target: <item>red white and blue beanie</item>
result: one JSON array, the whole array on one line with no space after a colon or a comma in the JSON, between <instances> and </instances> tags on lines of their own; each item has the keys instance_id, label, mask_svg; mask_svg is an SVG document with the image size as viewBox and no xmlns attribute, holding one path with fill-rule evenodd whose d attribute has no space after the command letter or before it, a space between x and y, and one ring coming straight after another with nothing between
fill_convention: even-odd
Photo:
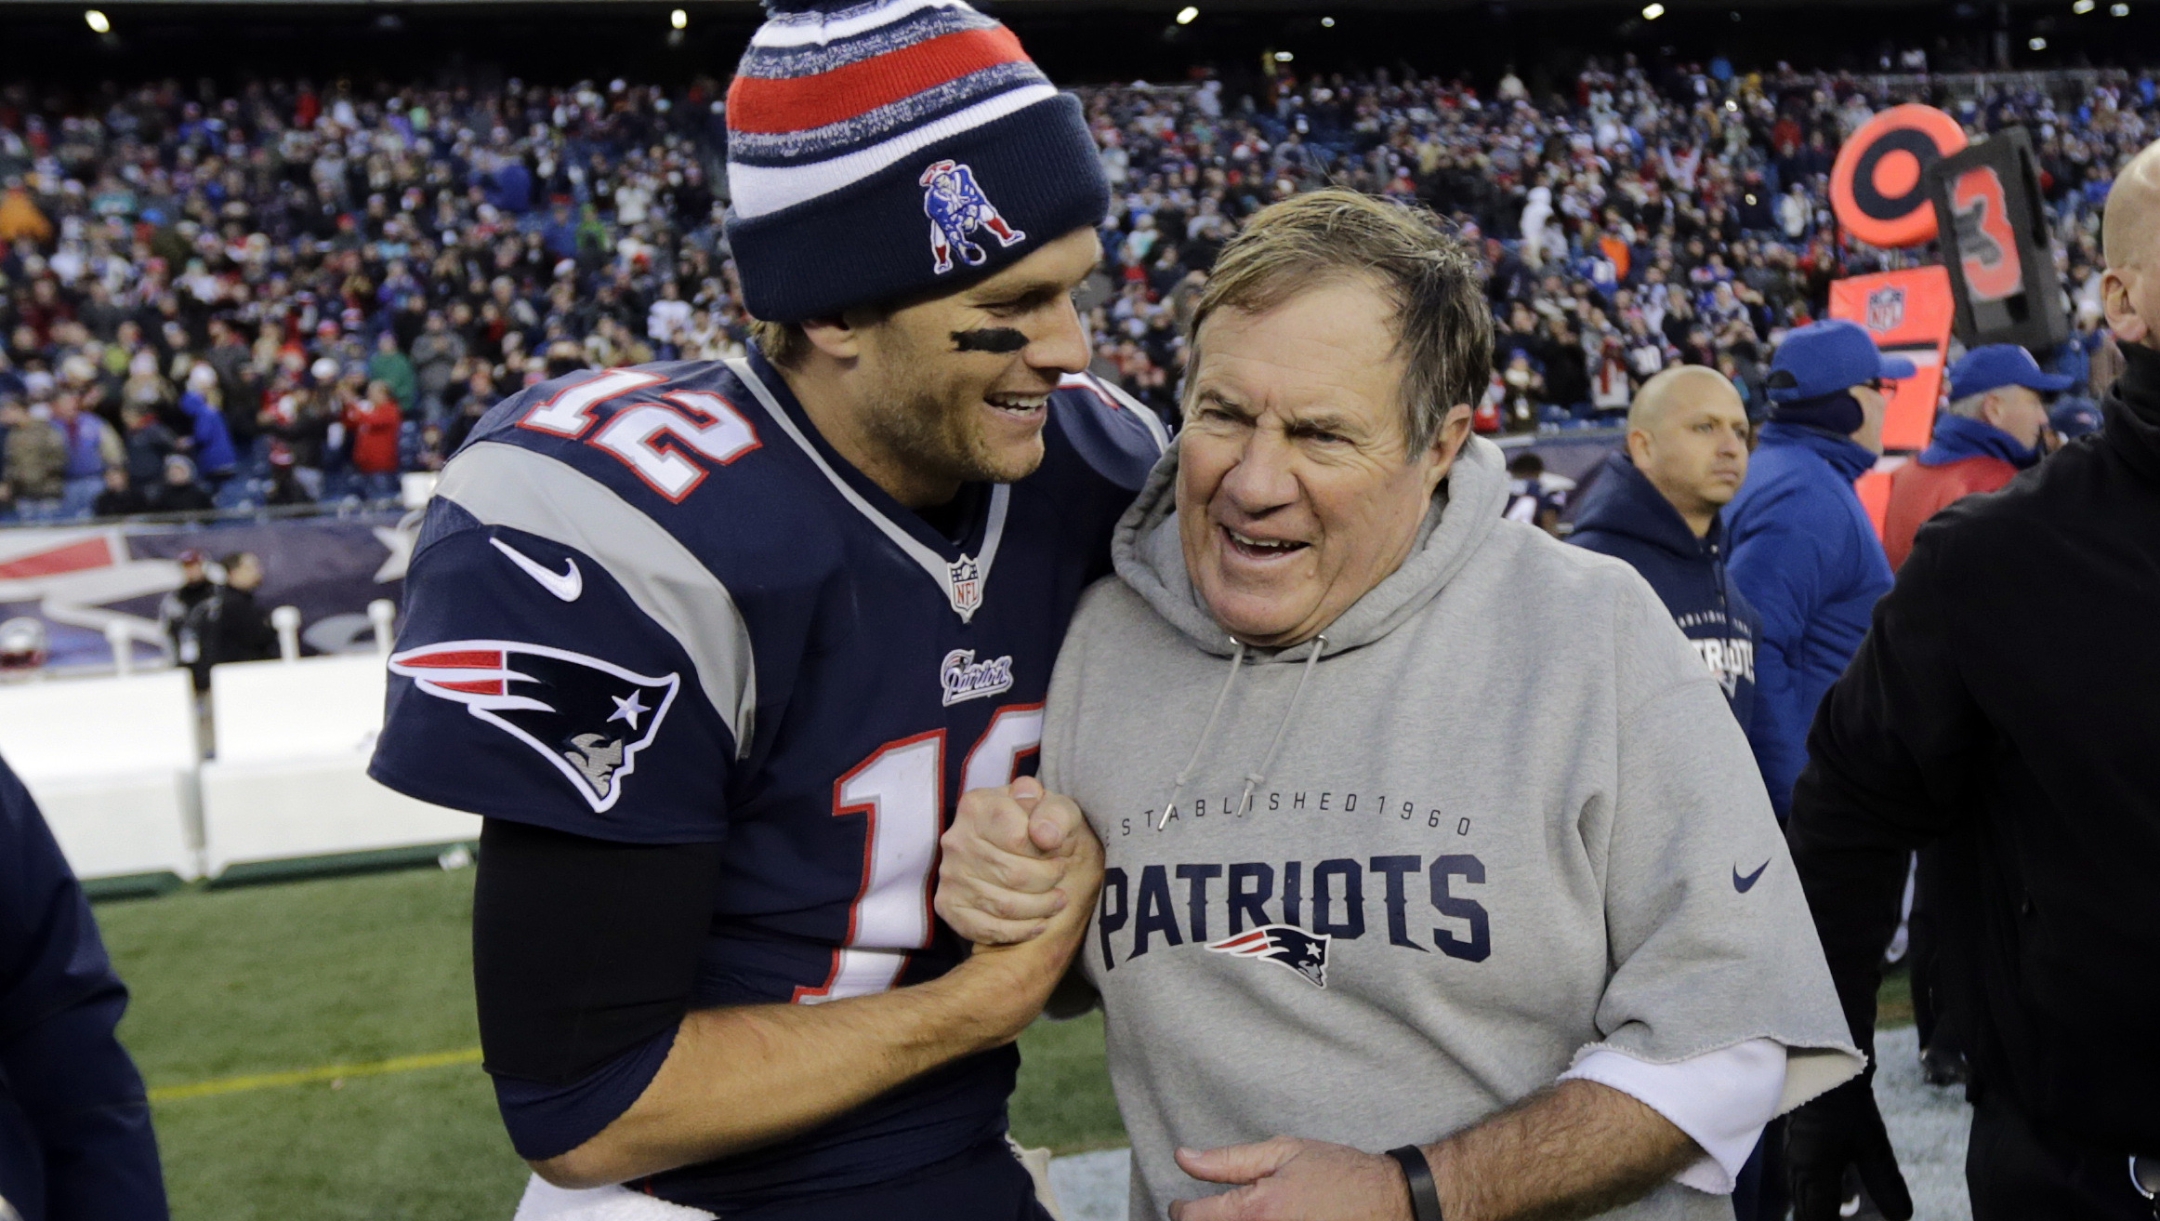
<instances>
[{"instance_id":1,"label":"red white and blue beanie","mask_svg":"<svg viewBox=\"0 0 2160 1221\"><path fill-rule=\"evenodd\" d=\"M1102 223L1109 190L1077 98L1055 91L1009 29L958 0L768 0L768 18L752 38L728 94L728 237L750 314L769 321L793 322L948 287L994 271L1073 230Z\"/></svg>"}]
</instances>

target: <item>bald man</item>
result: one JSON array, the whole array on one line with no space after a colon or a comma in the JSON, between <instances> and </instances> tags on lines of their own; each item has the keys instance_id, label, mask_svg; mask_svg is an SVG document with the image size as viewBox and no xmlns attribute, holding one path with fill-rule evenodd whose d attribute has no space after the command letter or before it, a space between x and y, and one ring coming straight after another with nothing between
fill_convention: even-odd
<instances>
[{"instance_id":1,"label":"bald man","mask_svg":"<svg viewBox=\"0 0 2160 1221\"><path fill-rule=\"evenodd\" d=\"M2160 548L2160 143L2134 156L2117 177L2104 213L2104 313L2127 364L2103 405L2107 425L1992 496L1962 499L1922 527L1855 660L1827 695L1808 742L1810 761L1798 784L1787 834L1857 1045L1871 1046L1881 951L1894 924L1910 849L1942 843L1963 971L1944 971L1939 984L1970 1023L1974 1116L1966 1170L1974 1221L2152 1221L2160 1173L2160 885L2160 723L2152 704L2160 685ZM1793 1116L1788 1148L1798 1221L1826 1221L1837 1213L1843 1171L1855 1166L1887 1218L1911 1209L1865 1077L1822 1097Z\"/></svg>"},{"instance_id":2,"label":"bald man","mask_svg":"<svg viewBox=\"0 0 2160 1221\"><path fill-rule=\"evenodd\" d=\"M1704 366L1679 366L1657 374L1643 385L1630 407L1625 449L1608 457L1578 511L1571 543L1626 561L1648 580L1718 681L1744 730L1750 725L1754 694L1754 655L1761 620L1726 578L1721 509L1735 497L1747 474L1747 416L1737 390L1725 376Z\"/></svg>"}]
</instances>

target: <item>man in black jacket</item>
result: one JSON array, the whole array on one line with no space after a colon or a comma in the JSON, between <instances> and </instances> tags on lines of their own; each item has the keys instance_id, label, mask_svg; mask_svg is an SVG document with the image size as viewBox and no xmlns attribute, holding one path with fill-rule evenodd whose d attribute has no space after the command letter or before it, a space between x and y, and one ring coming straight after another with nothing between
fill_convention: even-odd
<instances>
[{"instance_id":1,"label":"man in black jacket","mask_svg":"<svg viewBox=\"0 0 2160 1221\"><path fill-rule=\"evenodd\" d=\"M1932 841L1944 845L1963 970L1939 982L1969 1017L1974 1117L1966 1170L1975 1221L2150 1221L2155 1208L2132 1178L2142 1165L2147 1189L2160 1184L2160 856L2160 736L2151 701L2159 687L2160 561L2160 143L2142 151L2116 181L2104 216L2105 312L2128 362L2105 406L2106 426L1993 494L1963 499L1922 528L1894 589L1876 608L1869 637L1816 716L1787 834L1857 1043L1871 1046L1880 957L1894 925L1909 851ZM1854 1167L1887 1218L1908 1217L1912 1209L1865 1077L1829 1093L1794 1115L1788 1148L1799 1221L1835 1217L1844 1169ZM2036 646L2033 627L2075 622L2078 641L2067 647Z\"/></svg>"},{"instance_id":2,"label":"man in black jacket","mask_svg":"<svg viewBox=\"0 0 2160 1221\"><path fill-rule=\"evenodd\" d=\"M274 659L279 656L278 638L266 612L255 598L264 578L261 562L253 553L241 552L224 558L225 585L192 612L186 626L195 631L200 642L199 662L193 667L197 692L209 690L209 672L213 666L230 662Z\"/></svg>"}]
</instances>

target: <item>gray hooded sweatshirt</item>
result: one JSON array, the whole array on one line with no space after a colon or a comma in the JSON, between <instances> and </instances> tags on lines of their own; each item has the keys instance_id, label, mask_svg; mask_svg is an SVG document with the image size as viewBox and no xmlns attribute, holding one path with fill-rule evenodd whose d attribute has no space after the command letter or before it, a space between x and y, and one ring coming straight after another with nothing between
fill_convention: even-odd
<instances>
[{"instance_id":1,"label":"gray hooded sweatshirt","mask_svg":"<svg viewBox=\"0 0 2160 1221\"><path fill-rule=\"evenodd\" d=\"M1719 689L1649 586L1628 566L1500 518L1507 484L1498 448L1474 438L1454 466L1408 560L1309 643L1275 651L1239 647L1210 617L1185 573L1174 506L1175 448L1159 465L1113 539L1116 572L1084 595L1050 685L1042 760L1045 784L1076 799L1105 845L1108 870L1083 966L1105 1001L1110 1072L1133 1149L1132 1216L1162 1218L1170 1202L1224 1190L1186 1178L1172 1153L1293 1135L1378 1150L1456 1132L1551 1083L1581 1057L1602 1048L1661 1065L1767 1038L1789 1051L1781 1113L1861 1071L1798 882L1747 744ZM1670 1182L1615 1217L1730 1218L1728 1200Z\"/></svg>"}]
</instances>

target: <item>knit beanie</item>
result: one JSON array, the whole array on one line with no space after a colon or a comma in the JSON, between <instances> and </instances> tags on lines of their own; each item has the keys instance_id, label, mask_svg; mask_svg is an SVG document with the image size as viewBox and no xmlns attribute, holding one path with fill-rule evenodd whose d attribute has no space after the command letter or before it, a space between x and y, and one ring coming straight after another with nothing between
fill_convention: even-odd
<instances>
[{"instance_id":1,"label":"knit beanie","mask_svg":"<svg viewBox=\"0 0 2160 1221\"><path fill-rule=\"evenodd\" d=\"M1840 390L1830 394L1807 399L1773 403L1770 419L1774 422L1802 426L1845 437L1859 430L1865 419L1863 407L1848 390Z\"/></svg>"},{"instance_id":2,"label":"knit beanie","mask_svg":"<svg viewBox=\"0 0 2160 1221\"><path fill-rule=\"evenodd\" d=\"M1047 242L1103 222L1109 189L1078 99L1055 90L1006 27L958 0L768 0L768 15L743 56L727 100L729 210L725 226L749 313L770 322L797 322L855 306L951 288L1011 264Z\"/></svg>"}]
</instances>

